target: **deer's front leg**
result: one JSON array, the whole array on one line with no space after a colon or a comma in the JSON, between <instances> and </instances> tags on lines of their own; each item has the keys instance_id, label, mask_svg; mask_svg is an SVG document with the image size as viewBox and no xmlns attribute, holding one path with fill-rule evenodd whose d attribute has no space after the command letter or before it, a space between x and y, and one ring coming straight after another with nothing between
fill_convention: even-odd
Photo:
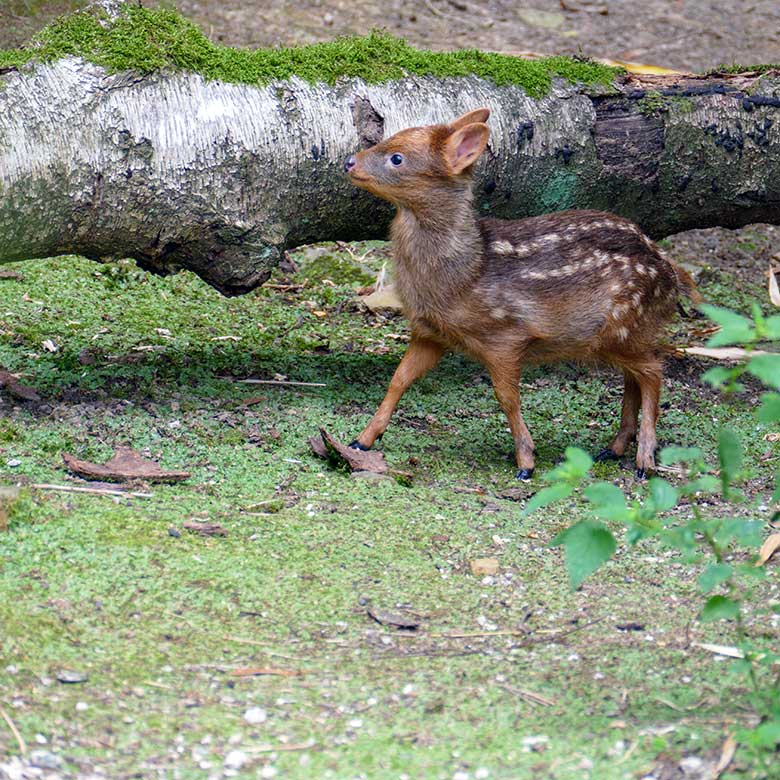
<instances>
[{"instance_id":1,"label":"deer's front leg","mask_svg":"<svg viewBox=\"0 0 780 780\"><path fill-rule=\"evenodd\" d=\"M351 447L364 450L369 450L378 437L384 433L392 415L401 397L414 381L421 377L437 364L445 352L445 347L434 341L413 336L405 353L394 374L385 397L370 422L357 439L350 444Z\"/></svg>"}]
</instances>

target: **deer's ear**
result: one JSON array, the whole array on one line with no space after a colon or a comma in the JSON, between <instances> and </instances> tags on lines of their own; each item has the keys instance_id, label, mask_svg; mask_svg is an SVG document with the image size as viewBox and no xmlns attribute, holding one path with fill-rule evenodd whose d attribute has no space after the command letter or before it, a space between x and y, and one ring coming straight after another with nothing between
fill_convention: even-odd
<instances>
[{"instance_id":1,"label":"deer's ear","mask_svg":"<svg viewBox=\"0 0 780 780\"><path fill-rule=\"evenodd\" d=\"M490 115L490 108L480 108L462 115L447 125L452 132L473 123L485 123Z\"/></svg>"},{"instance_id":2,"label":"deer's ear","mask_svg":"<svg viewBox=\"0 0 780 780\"><path fill-rule=\"evenodd\" d=\"M457 130L447 138L444 148L444 158L452 174L459 174L474 164L486 147L489 137L489 131L485 123L471 123Z\"/></svg>"}]
</instances>

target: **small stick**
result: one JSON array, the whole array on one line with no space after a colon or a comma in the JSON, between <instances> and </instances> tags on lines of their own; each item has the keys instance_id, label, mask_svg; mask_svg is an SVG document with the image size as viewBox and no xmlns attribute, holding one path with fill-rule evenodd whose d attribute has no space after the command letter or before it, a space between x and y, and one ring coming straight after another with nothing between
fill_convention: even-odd
<instances>
[{"instance_id":1,"label":"small stick","mask_svg":"<svg viewBox=\"0 0 780 780\"><path fill-rule=\"evenodd\" d=\"M284 745L279 746L265 745L245 748L245 752L250 753L256 753L277 752L305 750L315 748L317 743L312 741L312 742Z\"/></svg>"},{"instance_id":2,"label":"small stick","mask_svg":"<svg viewBox=\"0 0 780 780\"><path fill-rule=\"evenodd\" d=\"M30 485L31 489L50 490L65 492L81 493L98 495L119 496L129 496L134 497L149 498L154 497L152 493L135 492L119 490L62 485L49 484L45 483L35 483Z\"/></svg>"},{"instance_id":3,"label":"small stick","mask_svg":"<svg viewBox=\"0 0 780 780\"><path fill-rule=\"evenodd\" d=\"M224 636L226 640L238 643L261 647L264 647L272 643L268 642L264 642L233 636ZM284 654L271 650L262 650L263 653L272 656L283 658L289 660L301 660L300 657Z\"/></svg>"},{"instance_id":4,"label":"small stick","mask_svg":"<svg viewBox=\"0 0 780 780\"><path fill-rule=\"evenodd\" d=\"M540 704L544 706L554 706L556 702L532 691L515 688L507 685L500 685L499 687L528 701L533 704Z\"/></svg>"},{"instance_id":5,"label":"small stick","mask_svg":"<svg viewBox=\"0 0 780 780\"><path fill-rule=\"evenodd\" d=\"M299 381L283 380L272 380L250 379L243 379L239 380L235 380L241 383L270 385L277 386L293 386L316 387L326 387L326 383L305 382Z\"/></svg>"},{"instance_id":6,"label":"small stick","mask_svg":"<svg viewBox=\"0 0 780 780\"><path fill-rule=\"evenodd\" d=\"M4 708L0 705L0 714L8 725L18 744L21 754L25 755L27 751L27 746L24 740L13 721Z\"/></svg>"}]
</instances>

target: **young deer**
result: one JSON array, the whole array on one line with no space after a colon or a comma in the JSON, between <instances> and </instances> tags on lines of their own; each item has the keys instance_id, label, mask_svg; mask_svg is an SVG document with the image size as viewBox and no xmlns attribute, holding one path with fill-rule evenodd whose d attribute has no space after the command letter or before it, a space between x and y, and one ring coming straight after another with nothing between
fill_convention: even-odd
<instances>
[{"instance_id":1,"label":"young deer","mask_svg":"<svg viewBox=\"0 0 780 780\"><path fill-rule=\"evenodd\" d=\"M662 378L661 328L674 312L679 294L699 300L692 278L663 255L633 222L610 213L583 210L562 212L512 221L477 217L472 201L472 168L488 143L487 107L465 114L449 124L406 129L375 146L349 157L343 165L352 182L398 207L390 232L394 248L396 288L411 329L410 345L397 368L386 395L371 421L351 446L366 450L384 433L398 401L412 383L431 369L448 349L460 349L482 363L489 372L497 399L508 419L515 444L518 479L529 480L534 470L534 444L520 412L519 385L523 363L565 360L602 361L622 369L625 381L620 429L612 442L596 459L620 458L638 433L637 478L654 468L655 432Z\"/></svg>"}]
</instances>

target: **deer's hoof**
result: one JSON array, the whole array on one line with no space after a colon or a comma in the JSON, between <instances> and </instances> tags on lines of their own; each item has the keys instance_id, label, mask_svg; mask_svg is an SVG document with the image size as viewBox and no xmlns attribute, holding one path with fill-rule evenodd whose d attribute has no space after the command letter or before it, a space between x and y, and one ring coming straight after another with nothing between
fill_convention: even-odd
<instances>
[{"instance_id":1,"label":"deer's hoof","mask_svg":"<svg viewBox=\"0 0 780 780\"><path fill-rule=\"evenodd\" d=\"M594 458L595 462L612 461L617 461L621 457L610 448L608 447L602 449Z\"/></svg>"},{"instance_id":2,"label":"deer's hoof","mask_svg":"<svg viewBox=\"0 0 780 780\"><path fill-rule=\"evenodd\" d=\"M354 449L362 451L369 451L371 447L368 447L362 444L356 439L349 443L348 447Z\"/></svg>"},{"instance_id":3,"label":"deer's hoof","mask_svg":"<svg viewBox=\"0 0 780 780\"><path fill-rule=\"evenodd\" d=\"M522 481L530 481L533 475L534 469L533 468L529 469L520 469L516 475L516 479Z\"/></svg>"},{"instance_id":4,"label":"deer's hoof","mask_svg":"<svg viewBox=\"0 0 780 780\"><path fill-rule=\"evenodd\" d=\"M647 477L646 471L644 467L640 467L636 469L635 476L638 481L644 481Z\"/></svg>"}]
</instances>

